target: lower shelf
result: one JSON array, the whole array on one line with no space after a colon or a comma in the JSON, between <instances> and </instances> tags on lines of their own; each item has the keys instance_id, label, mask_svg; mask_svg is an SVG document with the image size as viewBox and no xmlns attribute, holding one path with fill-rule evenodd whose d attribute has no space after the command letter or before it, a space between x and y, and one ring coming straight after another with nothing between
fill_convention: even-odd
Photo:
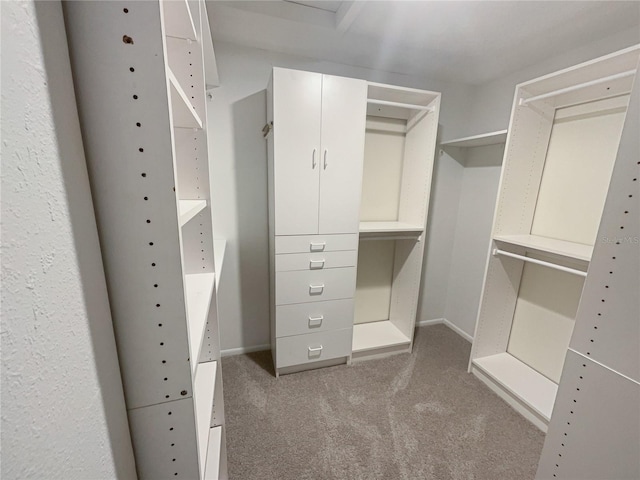
<instances>
[{"instance_id":1,"label":"lower shelf","mask_svg":"<svg viewBox=\"0 0 640 480\"><path fill-rule=\"evenodd\" d=\"M210 427L208 435L208 446L206 460L206 464L204 476L204 480L218 480L220 476L221 447L222 445L222 426L211 428Z\"/></svg>"},{"instance_id":2,"label":"lower shelf","mask_svg":"<svg viewBox=\"0 0 640 480\"><path fill-rule=\"evenodd\" d=\"M352 349L353 353L364 352L389 347L409 345L412 340L402 333L390 320L367 323L357 324L353 326L353 334Z\"/></svg>"},{"instance_id":3,"label":"lower shelf","mask_svg":"<svg viewBox=\"0 0 640 480\"><path fill-rule=\"evenodd\" d=\"M193 393L195 402L195 408L198 443L198 450L201 478L206 476L205 461L208 461L208 451L210 448L210 431L211 419L213 408L217 370L217 362L213 361L199 364L196 374Z\"/></svg>"},{"instance_id":4,"label":"lower shelf","mask_svg":"<svg viewBox=\"0 0 640 480\"><path fill-rule=\"evenodd\" d=\"M472 360L472 372L490 388L520 413L545 432L552 413L558 387L555 383L533 369L507 352Z\"/></svg>"}]
</instances>

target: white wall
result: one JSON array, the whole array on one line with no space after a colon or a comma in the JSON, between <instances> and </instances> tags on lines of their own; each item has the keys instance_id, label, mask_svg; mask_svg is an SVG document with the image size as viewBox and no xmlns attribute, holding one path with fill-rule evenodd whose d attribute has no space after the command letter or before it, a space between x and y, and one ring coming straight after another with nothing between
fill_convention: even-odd
<instances>
[{"instance_id":1,"label":"white wall","mask_svg":"<svg viewBox=\"0 0 640 480\"><path fill-rule=\"evenodd\" d=\"M266 99L265 90L272 65L352 77L443 92L440 122L442 137L453 138L467 130L465 112L469 104L471 88L467 86L450 84L311 59L280 54L218 42L215 47L222 86L214 90L209 116L214 134L212 144L214 159L212 174L215 234L228 240L227 256L225 260L226 294L220 299L221 339L223 350L269 344L267 176L266 144L260 131L266 122ZM456 166L438 163L436 168L440 179L434 190L442 197L441 208L433 209L430 221L434 226L427 248L426 262L432 272L443 272L427 279L425 286L427 293L434 289L429 299L437 299L440 303L437 308L441 317L444 311L442 280L448 276L451 242L447 238L455 223L455 214L446 210L457 206L446 200L452 194L446 183L453 177L448 170ZM421 310L429 310L428 302L422 302Z\"/></svg>"},{"instance_id":2,"label":"white wall","mask_svg":"<svg viewBox=\"0 0 640 480\"><path fill-rule=\"evenodd\" d=\"M622 31L612 36L592 42L580 48L561 53L543 62L532 65L503 78L479 86L474 93L474 99L469 112L468 135L490 132L507 128L509 121L516 85L523 82L608 54L635 44L640 43L640 29L636 28ZM562 52L562 47L558 45L558 51Z\"/></svg>"},{"instance_id":3,"label":"white wall","mask_svg":"<svg viewBox=\"0 0 640 480\"><path fill-rule=\"evenodd\" d=\"M1 2L2 16L2 421L2 478L50 478L71 479L136 478L106 288L74 96L60 2Z\"/></svg>"},{"instance_id":4,"label":"white wall","mask_svg":"<svg viewBox=\"0 0 640 480\"><path fill-rule=\"evenodd\" d=\"M459 206L454 235L450 269L447 284L445 318L470 336L473 336L483 280L500 174L504 145L496 145L470 149L462 160L465 166L462 172Z\"/></svg>"}]
</instances>

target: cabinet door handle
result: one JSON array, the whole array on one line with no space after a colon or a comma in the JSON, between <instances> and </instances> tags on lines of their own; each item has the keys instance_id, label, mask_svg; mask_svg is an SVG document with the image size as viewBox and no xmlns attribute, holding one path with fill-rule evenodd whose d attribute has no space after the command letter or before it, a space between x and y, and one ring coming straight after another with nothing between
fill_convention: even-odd
<instances>
[{"instance_id":1,"label":"cabinet door handle","mask_svg":"<svg viewBox=\"0 0 640 480\"><path fill-rule=\"evenodd\" d=\"M309 321L309 327L319 327L321 324L323 320L323 316L321 315L317 317L312 317L310 316L308 317Z\"/></svg>"},{"instance_id":2,"label":"cabinet door handle","mask_svg":"<svg viewBox=\"0 0 640 480\"><path fill-rule=\"evenodd\" d=\"M324 266L325 260L323 259L319 260L310 260L310 269L322 269Z\"/></svg>"},{"instance_id":3,"label":"cabinet door handle","mask_svg":"<svg viewBox=\"0 0 640 480\"><path fill-rule=\"evenodd\" d=\"M326 242L310 242L310 250L313 251L323 251L326 245Z\"/></svg>"},{"instance_id":4,"label":"cabinet door handle","mask_svg":"<svg viewBox=\"0 0 640 480\"><path fill-rule=\"evenodd\" d=\"M312 154L312 169L315 169L316 165L316 153L317 151L314 147Z\"/></svg>"},{"instance_id":5,"label":"cabinet door handle","mask_svg":"<svg viewBox=\"0 0 640 480\"><path fill-rule=\"evenodd\" d=\"M326 170L328 164L327 157L328 149L326 149L325 148L323 157L324 169Z\"/></svg>"},{"instance_id":6,"label":"cabinet door handle","mask_svg":"<svg viewBox=\"0 0 640 480\"><path fill-rule=\"evenodd\" d=\"M309 294L312 295L318 295L323 293L324 285L325 284L315 285L310 284L309 287Z\"/></svg>"},{"instance_id":7,"label":"cabinet door handle","mask_svg":"<svg viewBox=\"0 0 640 480\"><path fill-rule=\"evenodd\" d=\"M308 347L309 354L315 353L319 353L318 354L322 351L323 347L321 344L319 347Z\"/></svg>"}]
</instances>

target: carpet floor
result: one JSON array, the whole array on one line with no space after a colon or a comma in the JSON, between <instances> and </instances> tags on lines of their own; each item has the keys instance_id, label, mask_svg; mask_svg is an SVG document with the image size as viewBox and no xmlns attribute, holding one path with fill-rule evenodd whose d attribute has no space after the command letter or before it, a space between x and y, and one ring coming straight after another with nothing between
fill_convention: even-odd
<instances>
[{"instance_id":1,"label":"carpet floor","mask_svg":"<svg viewBox=\"0 0 640 480\"><path fill-rule=\"evenodd\" d=\"M354 479L518 480L533 479L545 436L466 371L471 345L444 325L417 328L413 353L283 376L275 380L270 351L224 358L222 362L224 386L227 448L230 480L313 480Z\"/></svg>"}]
</instances>

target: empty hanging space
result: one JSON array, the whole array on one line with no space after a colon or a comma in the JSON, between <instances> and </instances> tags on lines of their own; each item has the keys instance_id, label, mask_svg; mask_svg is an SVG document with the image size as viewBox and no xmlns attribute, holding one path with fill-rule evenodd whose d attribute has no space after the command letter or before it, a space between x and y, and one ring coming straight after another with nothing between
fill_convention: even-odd
<instances>
[{"instance_id":1,"label":"empty hanging space","mask_svg":"<svg viewBox=\"0 0 640 480\"><path fill-rule=\"evenodd\" d=\"M627 73L637 63L637 52L624 53L592 62L520 85L517 90L492 236L492 245L471 359L470 370L540 428L545 431L553 410L556 392L574 327L576 315L594 244L605 239L596 239L626 114L633 78Z\"/></svg>"},{"instance_id":2,"label":"empty hanging space","mask_svg":"<svg viewBox=\"0 0 640 480\"><path fill-rule=\"evenodd\" d=\"M437 93L378 84L369 84L363 170L362 196L360 210L360 229L353 337L353 359L406 352L411 350L419 290L427 213L440 97Z\"/></svg>"}]
</instances>

